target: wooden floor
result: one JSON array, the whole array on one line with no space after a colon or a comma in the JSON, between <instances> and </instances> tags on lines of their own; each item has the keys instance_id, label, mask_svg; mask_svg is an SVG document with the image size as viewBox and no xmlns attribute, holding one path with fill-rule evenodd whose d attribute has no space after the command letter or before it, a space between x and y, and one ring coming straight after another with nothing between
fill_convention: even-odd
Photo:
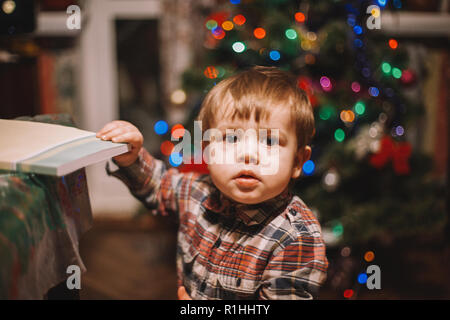
<instances>
[{"instance_id":1,"label":"wooden floor","mask_svg":"<svg viewBox=\"0 0 450 320\"><path fill-rule=\"evenodd\" d=\"M140 222L94 222L94 227L83 236L80 245L80 253L87 269L86 273L82 275L80 299L176 299L176 277L175 260L176 240L175 229L165 224L154 223L150 226L145 226Z\"/></svg>"},{"instance_id":2,"label":"wooden floor","mask_svg":"<svg viewBox=\"0 0 450 320\"><path fill-rule=\"evenodd\" d=\"M166 299L176 299L176 274L175 263L176 241L176 226L164 219L152 218L130 221L96 221L93 228L83 236L80 245L80 253L88 272L82 275L80 299L147 299L151 300ZM376 254L375 264L379 265L382 271L382 290L369 290L355 281L364 261L362 257L367 248L352 248L352 256L344 259L340 254L340 250L328 248L327 253L330 264L328 271L328 278L321 290L320 299L343 299L343 290L352 288L358 291L357 299L450 299L450 279L447 275L450 267L450 246L445 249L440 245L435 245L436 241L421 242L417 240L407 240L394 246L380 247L369 247ZM335 283L339 278L343 279L339 285Z\"/></svg>"}]
</instances>

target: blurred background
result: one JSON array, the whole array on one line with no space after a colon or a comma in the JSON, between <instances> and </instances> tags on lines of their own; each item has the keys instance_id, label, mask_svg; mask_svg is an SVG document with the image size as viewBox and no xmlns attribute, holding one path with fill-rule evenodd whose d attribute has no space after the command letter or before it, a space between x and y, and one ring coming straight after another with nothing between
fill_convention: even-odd
<instances>
[{"instance_id":1,"label":"blurred background","mask_svg":"<svg viewBox=\"0 0 450 320\"><path fill-rule=\"evenodd\" d=\"M312 158L303 167L303 176L292 190L312 208L322 225L330 265L327 280L321 292L321 299L450 299L450 233L447 184L448 178L449 62L450 9L448 0L303 0L100 0L78 1L54 0L0 0L0 118L62 113L71 114L80 129L97 131L114 118L130 121L143 132L146 147L153 155L184 171L205 170L204 166L184 166L172 151L171 132L174 127L191 129L203 97L218 81L253 65L275 66L295 73L300 88L306 91L314 108L316 123L316 134L312 144ZM88 186L95 224L80 242L81 255L88 270L82 277L81 299L176 299L175 251L177 222L151 216L118 180L107 176L104 162L88 168ZM381 272L381 289L370 289L366 286L369 265L378 265Z\"/></svg>"}]
</instances>

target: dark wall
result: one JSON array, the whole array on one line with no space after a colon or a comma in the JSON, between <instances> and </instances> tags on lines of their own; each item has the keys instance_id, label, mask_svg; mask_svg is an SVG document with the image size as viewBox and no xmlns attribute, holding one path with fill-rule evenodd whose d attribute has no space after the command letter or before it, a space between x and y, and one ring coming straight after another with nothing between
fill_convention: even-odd
<instances>
[{"instance_id":1,"label":"dark wall","mask_svg":"<svg viewBox=\"0 0 450 320\"><path fill-rule=\"evenodd\" d=\"M29 58L25 59L20 59L19 62L13 63L0 63L0 118L9 119L21 116L33 116L37 114L39 110L39 101L37 66L36 58Z\"/></svg>"}]
</instances>

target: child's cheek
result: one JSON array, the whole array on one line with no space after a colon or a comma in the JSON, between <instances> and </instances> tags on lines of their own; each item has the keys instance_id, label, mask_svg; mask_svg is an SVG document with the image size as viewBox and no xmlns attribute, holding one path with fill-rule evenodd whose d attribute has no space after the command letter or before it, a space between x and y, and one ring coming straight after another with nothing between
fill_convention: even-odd
<instances>
[{"instance_id":1,"label":"child's cheek","mask_svg":"<svg viewBox=\"0 0 450 320\"><path fill-rule=\"evenodd\" d=\"M204 161L208 164L221 164L223 163L222 159L224 154L223 149L223 143L219 142L212 142L207 145L203 151L203 155Z\"/></svg>"},{"instance_id":2,"label":"child's cheek","mask_svg":"<svg viewBox=\"0 0 450 320\"><path fill-rule=\"evenodd\" d=\"M281 160L280 155L280 147L273 147L269 148L261 147L259 152L260 164L260 174L263 176L272 175L276 175L279 173Z\"/></svg>"}]
</instances>

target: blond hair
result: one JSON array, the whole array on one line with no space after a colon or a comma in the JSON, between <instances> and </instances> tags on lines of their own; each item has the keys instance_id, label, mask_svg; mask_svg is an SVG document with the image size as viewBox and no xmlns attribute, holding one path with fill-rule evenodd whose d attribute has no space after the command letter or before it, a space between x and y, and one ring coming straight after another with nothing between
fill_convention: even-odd
<instances>
[{"instance_id":1,"label":"blond hair","mask_svg":"<svg viewBox=\"0 0 450 320\"><path fill-rule=\"evenodd\" d=\"M297 144L298 148L308 145L314 134L314 117L311 105L305 92L298 87L294 77L287 72L278 69L274 67L255 66L250 69L227 78L223 80L213 87L206 96L203 102L197 119L202 122L202 130L204 131L215 126L220 109L225 106L223 116L230 115L232 119L236 118L248 120L253 113L256 122L259 122L261 118L266 118L270 117L271 107L277 107L290 108L291 112L291 120L295 127L297 139Z\"/></svg>"}]
</instances>

